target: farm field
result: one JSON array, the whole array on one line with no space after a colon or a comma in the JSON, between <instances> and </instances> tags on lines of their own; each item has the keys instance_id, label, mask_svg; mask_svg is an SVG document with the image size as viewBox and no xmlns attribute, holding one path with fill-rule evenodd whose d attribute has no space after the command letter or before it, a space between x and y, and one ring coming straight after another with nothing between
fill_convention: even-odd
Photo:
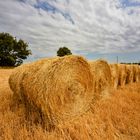
<instances>
[{"instance_id":1,"label":"farm field","mask_svg":"<svg viewBox=\"0 0 140 140\"><path fill-rule=\"evenodd\" d=\"M110 89L110 96L105 96L100 100L98 100L94 103L92 103L90 111L86 112L78 118L73 121L70 121L66 123L59 125L55 128L49 131L44 130L40 124L36 124L26 120L25 109L21 103L17 108L13 108L13 93L10 88L8 83L8 79L10 75L14 69L6 68L0 68L0 140L39 140L37 139L46 140L87 140L118 140L140 140L140 83L131 83L121 87L117 89Z\"/></svg>"},{"instance_id":2,"label":"farm field","mask_svg":"<svg viewBox=\"0 0 140 140\"><path fill-rule=\"evenodd\" d=\"M0 140L140 140L140 0L49 0L0 0Z\"/></svg>"}]
</instances>

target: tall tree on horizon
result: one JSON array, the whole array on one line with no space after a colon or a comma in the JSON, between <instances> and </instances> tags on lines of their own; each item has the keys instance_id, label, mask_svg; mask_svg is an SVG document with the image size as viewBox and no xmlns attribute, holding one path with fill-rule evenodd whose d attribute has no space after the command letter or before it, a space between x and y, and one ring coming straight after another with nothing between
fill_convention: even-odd
<instances>
[{"instance_id":1,"label":"tall tree on horizon","mask_svg":"<svg viewBox=\"0 0 140 140\"><path fill-rule=\"evenodd\" d=\"M62 56L68 55L72 55L71 49L70 51L67 47L63 46L65 47L60 47L58 51L57 52L57 56L64 57Z\"/></svg>"},{"instance_id":2,"label":"tall tree on horizon","mask_svg":"<svg viewBox=\"0 0 140 140\"><path fill-rule=\"evenodd\" d=\"M21 39L18 40L8 33L0 33L0 66L17 66L22 64L24 59L27 59L27 56L31 55L31 50L28 49L28 44Z\"/></svg>"}]
</instances>

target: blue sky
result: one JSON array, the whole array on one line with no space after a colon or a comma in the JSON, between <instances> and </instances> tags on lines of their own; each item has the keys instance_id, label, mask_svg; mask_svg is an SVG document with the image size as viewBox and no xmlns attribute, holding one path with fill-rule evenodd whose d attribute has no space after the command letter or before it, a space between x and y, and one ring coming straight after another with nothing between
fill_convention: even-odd
<instances>
[{"instance_id":1,"label":"blue sky","mask_svg":"<svg viewBox=\"0 0 140 140\"><path fill-rule=\"evenodd\" d=\"M123 8L132 7L139 7L140 5L140 1L137 1L133 0L135 1L131 0L120 0L121 3Z\"/></svg>"},{"instance_id":2,"label":"blue sky","mask_svg":"<svg viewBox=\"0 0 140 140\"><path fill-rule=\"evenodd\" d=\"M69 13L65 11L63 13L63 11L52 4L48 3L50 2L44 1L38 1L35 5L34 3L34 7L39 10L40 10L40 9L54 14L57 13L61 14L66 20L69 20L73 25L74 23L74 22L72 18ZM22 1L25 3L26 3L26 1Z\"/></svg>"},{"instance_id":3,"label":"blue sky","mask_svg":"<svg viewBox=\"0 0 140 140\"><path fill-rule=\"evenodd\" d=\"M140 0L75 0L77 1L69 0L5 0L0 2L0 32L8 32L13 35L24 40L29 43L30 48L32 51L33 55L29 57L26 61L33 61L40 58L45 57L51 57L56 56L56 52L59 47L66 46L76 55L82 55L89 59L97 59L102 58L107 60L110 62L116 62L117 55L120 62L136 62L140 61Z\"/></svg>"}]
</instances>

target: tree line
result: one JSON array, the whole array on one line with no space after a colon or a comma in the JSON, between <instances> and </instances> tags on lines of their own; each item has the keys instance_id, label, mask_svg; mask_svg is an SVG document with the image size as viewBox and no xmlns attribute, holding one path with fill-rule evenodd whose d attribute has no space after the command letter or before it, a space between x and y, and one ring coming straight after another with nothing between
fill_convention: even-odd
<instances>
[{"instance_id":1,"label":"tree line","mask_svg":"<svg viewBox=\"0 0 140 140\"><path fill-rule=\"evenodd\" d=\"M121 62L121 64L125 64L132 65L140 65L140 62L133 62L131 63Z\"/></svg>"},{"instance_id":2,"label":"tree line","mask_svg":"<svg viewBox=\"0 0 140 140\"><path fill-rule=\"evenodd\" d=\"M29 45L25 41L21 39L17 40L16 37L14 37L8 33L3 33L5 32L1 33L0 34L0 66L18 66L22 64L25 59L27 59L28 56L32 54L30 48L29 50ZM57 52L57 56L61 56L60 57L67 55L71 55L72 54L71 50L70 50L66 47L60 47ZM136 63L138 62L132 63L127 63L121 62L121 64L131 64L140 65L140 62Z\"/></svg>"}]
</instances>

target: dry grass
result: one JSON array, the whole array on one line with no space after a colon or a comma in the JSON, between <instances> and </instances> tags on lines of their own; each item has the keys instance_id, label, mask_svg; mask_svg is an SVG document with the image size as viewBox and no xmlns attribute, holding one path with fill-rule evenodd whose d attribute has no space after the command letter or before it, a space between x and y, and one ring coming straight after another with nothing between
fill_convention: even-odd
<instances>
[{"instance_id":1,"label":"dry grass","mask_svg":"<svg viewBox=\"0 0 140 140\"><path fill-rule=\"evenodd\" d=\"M91 106L91 110L89 111L74 122L68 122L62 125L58 125L53 131L49 132L43 129L40 124L36 125L26 120L25 111L25 107L21 104L16 110L12 110L11 106L13 94L8 85L8 78L12 71L11 69L0 69L0 140L39 140L37 139L46 140L90 140L94 139L95 140L138 140L140 139L140 83L135 83L129 84L124 87L122 87L117 90L112 91L112 96L98 101Z\"/></svg>"}]
</instances>

